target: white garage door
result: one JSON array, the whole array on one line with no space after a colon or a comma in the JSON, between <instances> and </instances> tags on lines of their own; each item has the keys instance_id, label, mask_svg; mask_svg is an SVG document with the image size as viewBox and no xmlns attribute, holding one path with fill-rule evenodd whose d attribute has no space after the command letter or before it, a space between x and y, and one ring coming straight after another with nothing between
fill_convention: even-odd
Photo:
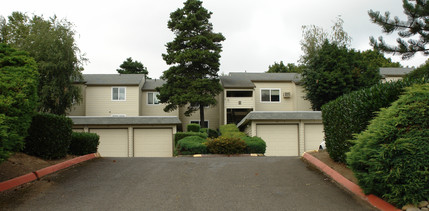
<instances>
[{"instance_id":1,"label":"white garage door","mask_svg":"<svg viewBox=\"0 0 429 211\"><path fill-rule=\"evenodd\" d=\"M172 157L173 149L172 129L134 129L134 157Z\"/></svg>"},{"instance_id":2,"label":"white garage door","mask_svg":"<svg viewBox=\"0 0 429 211\"><path fill-rule=\"evenodd\" d=\"M305 128L304 140L305 142L305 151L316 150L318 149L320 144L323 140L324 136L323 129L323 124L305 124L304 128Z\"/></svg>"},{"instance_id":3,"label":"white garage door","mask_svg":"<svg viewBox=\"0 0 429 211\"><path fill-rule=\"evenodd\" d=\"M90 132L98 134L100 137L100 143L98 149L98 151L102 157L128 157L128 129L90 129Z\"/></svg>"},{"instance_id":4,"label":"white garage door","mask_svg":"<svg viewBox=\"0 0 429 211\"><path fill-rule=\"evenodd\" d=\"M265 141L267 146L265 155L270 156L298 156L298 125L257 125L257 136L261 137Z\"/></svg>"}]
</instances>

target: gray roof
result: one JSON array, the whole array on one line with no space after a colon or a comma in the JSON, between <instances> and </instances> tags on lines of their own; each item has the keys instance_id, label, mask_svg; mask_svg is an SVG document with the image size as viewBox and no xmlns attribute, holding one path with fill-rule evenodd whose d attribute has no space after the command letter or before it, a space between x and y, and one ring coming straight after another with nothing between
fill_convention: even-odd
<instances>
[{"instance_id":1,"label":"gray roof","mask_svg":"<svg viewBox=\"0 0 429 211\"><path fill-rule=\"evenodd\" d=\"M139 84L143 79L145 75L143 74L83 74L84 80L85 81L87 85L139 85Z\"/></svg>"},{"instance_id":2,"label":"gray roof","mask_svg":"<svg viewBox=\"0 0 429 211\"><path fill-rule=\"evenodd\" d=\"M390 68L380 68L380 74L383 76L403 76L409 73L415 69L413 68L396 68L392 67Z\"/></svg>"},{"instance_id":3,"label":"gray roof","mask_svg":"<svg viewBox=\"0 0 429 211\"><path fill-rule=\"evenodd\" d=\"M170 116L148 116L126 117L99 117L79 116L69 116L72 120L75 125L177 125L182 124L178 117Z\"/></svg>"},{"instance_id":4,"label":"gray roof","mask_svg":"<svg viewBox=\"0 0 429 211\"><path fill-rule=\"evenodd\" d=\"M254 88L255 86L252 82L277 82L292 81L296 83L299 83L301 79L301 74L297 73L256 73L236 72L232 72L228 76L224 76L220 77L220 79L224 88Z\"/></svg>"},{"instance_id":5,"label":"gray roof","mask_svg":"<svg viewBox=\"0 0 429 211\"><path fill-rule=\"evenodd\" d=\"M151 91L156 89L154 88L160 87L167 82L163 81L165 80L157 79L147 79L145 82L145 83L142 88L142 90L144 90Z\"/></svg>"},{"instance_id":6,"label":"gray roof","mask_svg":"<svg viewBox=\"0 0 429 211\"><path fill-rule=\"evenodd\" d=\"M252 111L243 118L238 124L239 127L245 125L250 121L255 120L321 120L322 118L321 111Z\"/></svg>"}]
</instances>

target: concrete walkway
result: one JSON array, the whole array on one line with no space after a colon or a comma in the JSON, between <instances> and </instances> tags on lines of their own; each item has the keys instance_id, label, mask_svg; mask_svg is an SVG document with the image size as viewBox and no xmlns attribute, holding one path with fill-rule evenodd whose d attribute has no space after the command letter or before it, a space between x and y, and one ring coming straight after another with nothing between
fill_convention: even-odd
<instances>
[{"instance_id":1,"label":"concrete walkway","mask_svg":"<svg viewBox=\"0 0 429 211\"><path fill-rule=\"evenodd\" d=\"M67 170L52 175L16 191L8 191L0 195L0 208L5 209L30 210L373 210L368 206L339 188L323 175L309 168L297 157L237 157L205 158L102 158L89 161Z\"/></svg>"}]
</instances>

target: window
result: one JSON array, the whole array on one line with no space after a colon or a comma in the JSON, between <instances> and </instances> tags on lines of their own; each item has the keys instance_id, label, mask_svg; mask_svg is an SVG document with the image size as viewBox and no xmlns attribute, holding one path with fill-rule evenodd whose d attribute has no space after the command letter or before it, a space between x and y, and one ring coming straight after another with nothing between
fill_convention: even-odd
<instances>
[{"instance_id":1,"label":"window","mask_svg":"<svg viewBox=\"0 0 429 211\"><path fill-rule=\"evenodd\" d=\"M252 97L253 93L252 91L227 91L226 94L227 92L227 97Z\"/></svg>"},{"instance_id":2,"label":"window","mask_svg":"<svg viewBox=\"0 0 429 211\"><path fill-rule=\"evenodd\" d=\"M125 101L126 99L126 88L124 87L112 87L112 101Z\"/></svg>"},{"instance_id":3,"label":"window","mask_svg":"<svg viewBox=\"0 0 429 211\"><path fill-rule=\"evenodd\" d=\"M261 102L280 102L280 89L261 89Z\"/></svg>"},{"instance_id":4,"label":"window","mask_svg":"<svg viewBox=\"0 0 429 211\"><path fill-rule=\"evenodd\" d=\"M193 124L200 124L200 121L198 120L191 120L190 123ZM209 123L206 119L204 122L204 128L209 128Z\"/></svg>"},{"instance_id":5,"label":"window","mask_svg":"<svg viewBox=\"0 0 429 211\"><path fill-rule=\"evenodd\" d=\"M159 95L159 93L157 92L149 92L148 95L148 99L147 103L152 105L157 104L159 104L159 98L158 100L157 95Z\"/></svg>"}]
</instances>

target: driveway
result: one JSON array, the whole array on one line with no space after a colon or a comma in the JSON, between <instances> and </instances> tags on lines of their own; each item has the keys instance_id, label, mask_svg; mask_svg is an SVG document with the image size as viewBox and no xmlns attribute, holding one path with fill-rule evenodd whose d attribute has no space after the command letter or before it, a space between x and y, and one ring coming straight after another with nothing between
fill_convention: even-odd
<instances>
[{"instance_id":1,"label":"driveway","mask_svg":"<svg viewBox=\"0 0 429 211\"><path fill-rule=\"evenodd\" d=\"M241 157L197 158L183 157L179 158L103 158L92 160L67 170L52 175L16 191L0 194L0 208L5 209L30 210L373 210L368 206L339 188L323 175L309 168L297 157Z\"/></svg>"}]
</instances>

